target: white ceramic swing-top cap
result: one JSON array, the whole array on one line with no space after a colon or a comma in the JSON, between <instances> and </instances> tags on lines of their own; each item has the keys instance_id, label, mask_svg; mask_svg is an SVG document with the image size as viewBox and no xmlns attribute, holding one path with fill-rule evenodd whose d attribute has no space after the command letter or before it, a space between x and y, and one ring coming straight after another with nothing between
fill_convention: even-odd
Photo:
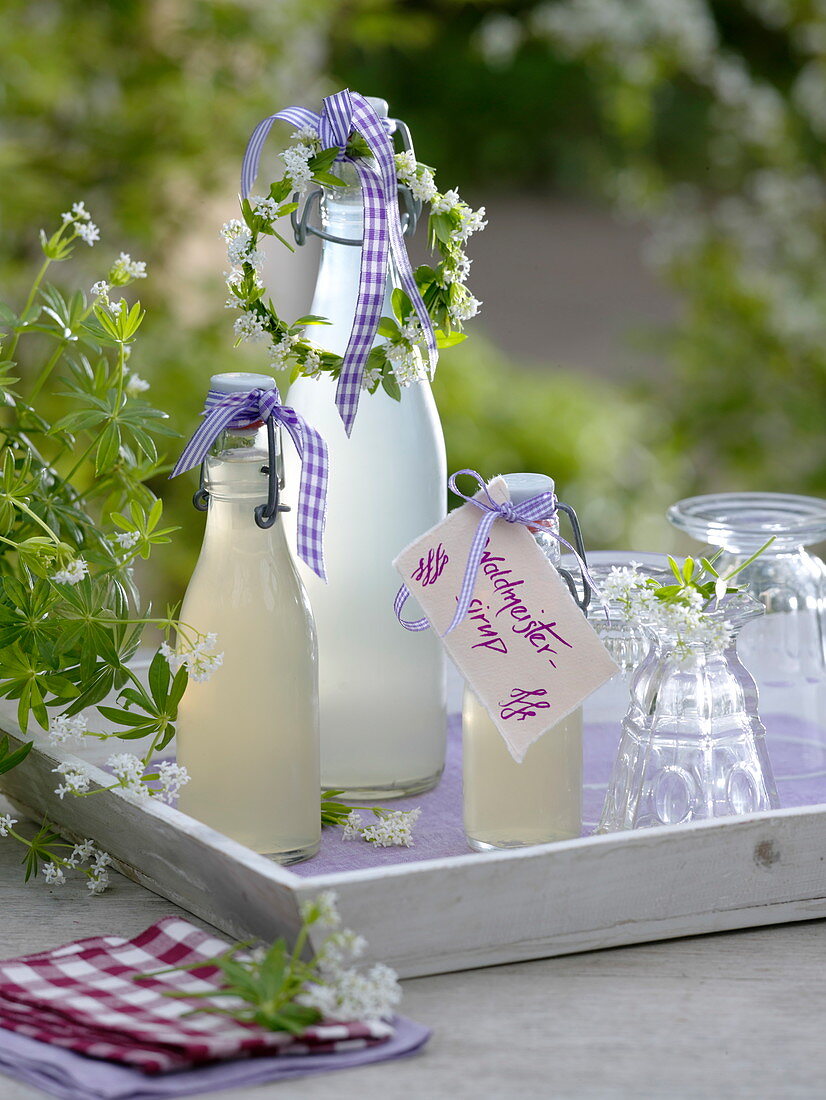
<instances>
[{"instance_id":1,"label":"white ceramic swing-top cap","mask_svg":"<svg viewBox=\"0 0 826 1100\"><path fill-rule=\"evenodd\" d=\"M508 487L511 499L514 504L520 504L529 499L542 493L555 491L555 484L552 478L543 474L522 472L524 473L513 473L504 475L504 480Z\"/></svg>"},{"instance_id":2,"label":"white ceramic swing-top cap","mask_svg":"<svg viewBox=\"0 0 826 1100\"><path fill-rule=\"evenodd\" d=\"M388 118L389 106L387 101L381 98L369 96L365 96L364 98L380 118Z\"/></svg>"},{"instance_id":3,"label":"white ceramic swing-top cap","mask_svg":"<svg viewBox=\"0 0 826 1100\"><path fill-rule=\"evenodd\" d=\"M229 394L257 389L269 390L276 388L276 382L273 377L261 374L242 372L230 372L213 375L210 380L210 389L215 392Z\"/></svg>"}]
</instances>

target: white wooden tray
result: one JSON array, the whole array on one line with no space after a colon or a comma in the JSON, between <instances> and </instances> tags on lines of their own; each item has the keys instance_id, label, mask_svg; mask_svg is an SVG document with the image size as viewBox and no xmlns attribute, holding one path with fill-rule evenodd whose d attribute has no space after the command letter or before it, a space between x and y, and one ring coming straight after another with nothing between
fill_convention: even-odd
<instances>
[{"instance_id":1,"label":"white wooden tray","mask_svg":"<svg viewBox=\"0 0 826 1100\"><path fill-rule=\"evenodd\" d=\"M19 810L39 820L44 814L75 840L91 836L112 855L121 872L237 938L293 936L299 924L299 903L323 889L335 889L345 924L367 937L371 957L393 965L402 976L422 975L680 936L826 916L826 805L808 806L713 822L586 838L511 852L473 854L311 877L297 875L165 805L110 790L85 798L56 798L54 767L75 756L50 746L44 734L34 734L35 747L24 763L0 779L5 794ZM0 725L16 740L21 734L5 704L0 713ZM95 768L92 785L108 785L112 778Z\"/></svg>"}]
</instances>

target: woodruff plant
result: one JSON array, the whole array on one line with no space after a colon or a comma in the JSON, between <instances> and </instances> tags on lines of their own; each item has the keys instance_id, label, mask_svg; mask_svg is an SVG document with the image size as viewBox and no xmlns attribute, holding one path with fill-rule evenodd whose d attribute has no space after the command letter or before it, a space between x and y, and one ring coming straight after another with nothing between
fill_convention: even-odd
<instances>
[{"instance_id":1,"label":"woodruff plant","mask_svg":"<svg viewBox=\"0 0 826 1100\"><path fill-rule=\"evenodd\" d=\"M165 415L142 396L149 385L131 370L131 353L144 316L139 301L130 306L117 292L145 276L145 265L122 253L90 292L63 290L46 280L52 266L69 259L79 245L94 246L100 235L82 201L63 214L60 227L49 237L41 230L42 264L21 310L0 303L0 327L4 332L0 362L0 697L17 701L17 719L24 733L35 722L57 743L85 736L141 741L142 756L120 751L108 760L114 787L171 799L186 778L184 770L168 762L150 770L150 760L174 738L177 708L190 676L201 680L220 663L213 636L204 637L168 614L158 619L142 606L132 573L136 558L148 558L153 547L168 542L174 528L162 526L163 506L146 483L166 467L157 442L174 434ZM62 883L64 868L78 866L77 852L61 857L62 844L47 822L32 841L15 832L8 815L0 820L0 833L26 845L26 879L37 873L41 861L46 881ZM130 665L147 626L157 627L166 637L149 666L148 682L143 683ZM59 796L93 794L83 762L59 766ZM0 774L20 764L31 749L31 741L12 752L6 738L0 744ZM94 707L114 732L88 729L86 714ZM48 389L65 404L65 414L52 423L46 414L55 401ZM91 892L100 892L106 859L95 874L87 871ZM115 692L118 706L106 706L103 699ZM178 636L174 652L167 642L172 631Z\"/></svg>"}]
</instances>

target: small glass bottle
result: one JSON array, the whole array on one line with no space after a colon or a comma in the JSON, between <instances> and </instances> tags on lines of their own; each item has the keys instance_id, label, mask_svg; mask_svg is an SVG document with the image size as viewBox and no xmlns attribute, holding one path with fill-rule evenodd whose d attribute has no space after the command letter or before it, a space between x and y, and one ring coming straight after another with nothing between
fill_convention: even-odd
<instances>
[{"instance_id":1,"label":"small glass bottle","mask_svg":"<svg viewBox=\"0 0 826 1100\"><path fill-rule=\"evenodd\" d=\"M208 513L202 549L182 605L181 622L203 634L214 633L224 661L205 683L190 680L179 710L177 730L178 761L186 767L191 780L181 789L179 809L238 841L285 864L314 856L320 845L320 792L318 674L315 630L308 600L289 550L280 514L267 530L257 525L254 510L268 498L268 444L266 427L259 421L219 435L204 465L204 487L208 496ZM234 373L212 376L211 390L224 393L276 386L273 378L263 375Z\"/></svg>"},{"instance_id":2,"label":"small glass bottle","mask_svg":"<svg viewBox=\"0 0 826 1100\"><path fill-rule=\"evenodd\" d=\"M582 771L582 708L578 708L532 743L521 764L512 759L504 739L471 688L465 688L463 707L463 792L464 826L469 847L478 851L534 845L579 837L581 833ZM545 475L525 473L505 475L512 502L519 503L543 492L554 491L554 481ZM550 532L559 532L558 520L555 516L529 528L546 557L558 569L561 563L560 547Z\"/></svg>"},{"instance_id":3,"label":"small glass bottle","mask_svg":"<svg viewBox=\"0 0 826 1100\"><path fill-rule=\"evenodd\" d=\"M380 389L373 395L363 391L351 435L348 439L334 401L337 382L333 378L301 378L292 383L286 401L319 430L327 444L330 462L326 533L328 584L321 582L301 561L297 565L312 604L319 637L322 768L323 786L344 789L349 797L382 800L419 793L435 786L444 768L447 720L445 659L442 644L432 631L413 633L400 630L392 610L399 579L391 563L400 549L445 518L447 469L444 439L429 380L423 378L402 389L399 402ZM348 344L358 296L363 232L362 196L354 167L345 163L334 167L347 186L325 188L320 207L325 235L311 313L325 317L329 324L308 328L309 337L327 350L343 355ZM382 314L392 316L390 296L395 284L390 270ZM284 459L289 481L297 477L297 460L289 451ZM387 116L387 104L381 100L369 101L380 115ZM288 514L285 526L294 539L295 517Z\"/></svg>"}]
</instances>

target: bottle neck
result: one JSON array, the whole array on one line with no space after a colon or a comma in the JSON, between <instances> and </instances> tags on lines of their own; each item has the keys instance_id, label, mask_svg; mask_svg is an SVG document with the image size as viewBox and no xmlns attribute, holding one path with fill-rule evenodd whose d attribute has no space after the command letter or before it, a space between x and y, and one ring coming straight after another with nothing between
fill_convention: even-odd
<instances>
[{"instance_id":1,"label":"bottle neck","mask_svg":"<svg viewBox=\"0 0 826 1100\"><path fill-rule=\"evenodd\" d=\"M548 561L558 570L561 565L561 545L553 535L559 535L559 523L556 515L528 526L532 535Z\"/></svg>"},{"instance_id":2,"label":"bottle neck","mask_svg":"<svg viewBox=\"0 0 826 1100\"><path fill-rule=\"evenodd\" d=\"M253 508L267 501L269 477L269 458L267 427L260 421L245 428L224 431L217 439L206 459L204 473L204 485L209 495L210 508L222 505L243 507L249 509L250 519L254 523ZM278 433L276 433L276 476L280 475L281 466Z\"/></svg>"}]
</instances>

